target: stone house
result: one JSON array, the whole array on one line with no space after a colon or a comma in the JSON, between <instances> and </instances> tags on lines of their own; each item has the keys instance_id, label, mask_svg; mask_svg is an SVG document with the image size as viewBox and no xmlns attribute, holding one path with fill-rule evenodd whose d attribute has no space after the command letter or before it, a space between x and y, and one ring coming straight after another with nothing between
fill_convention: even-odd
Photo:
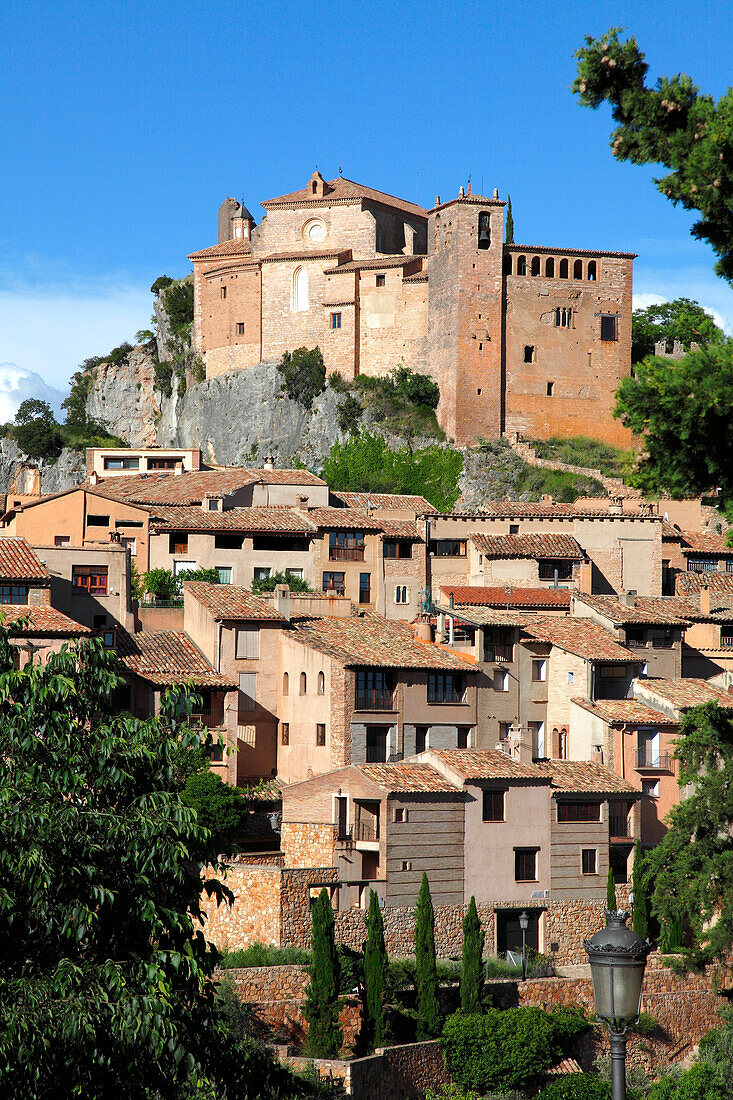
<instances>
[{"instance_id":1,"label":"stone house","mask_svg":"<svg viewBox=\"0 0 733 1100\"><path fill-rule=\"evenodd\" d=\"M115 447L105 448L86 448L86 476L91 479L94 474L98 479L122 476L135 476L143 473L174 472L192 471L201 469L201 452L199 448L119 448Z\"/></svg>"},{"instance_id":2,"label":"stone house","mask_svg":"<svg viewBox=\"0 0 733 1100\"><path fill-rule=\"evenodd\" d=\"M444 607L448 606L459 611L477 607L488 607L496 610L517 611L525 613L556 614L566 614L570 612L572 591L569 587L555 586L536 588L508 584L495 586L482 586L446 585L441 587L439 604Z\"/></svg>"},{"instance_id":3,"label":"stone house","mask_svg":"<svg viewBox=\"0 0 733 1100\"><path fill-rule=\"evenodd\" d=\"M428 629L385 619L371 610L344 618L291 618L291 630L282 632L280 639L279 694L277 713L280 720L278 775L290 783L352 763L375 763L398 760L428 746L455 747L473 744L476 722L476 666L472 658L431 643Z\"/></svg>"},{"instance_id":4,"label":"stone house","mask_svg":"<svg viewBox=\"0 0 733 1100\"><path fill-rule=\"evenodd\" d=\"M496 907L499 950L505 949L518 904L527 909L530 919L529 944L538 948L543 911L548 901L595 901L604 898L613 833L621 828L635 837L639 831L639 816L634 808L639 796L631 785L603 766L588 762L520 763L502 752L481 750L429 750L403 763L351 765L289 786L283 789L282 844L288 866L336 866L339 880L338 908L366 905L370 888L375 889L387 908L415 906L423 872L428 875L435 905L461 905L474 896L478 904Z\"/></svg>"},{"instance_id":5,"label":"stone house","mask_svg":"<svg viewBox=\"0 0 733 1100\"><path fill-rule=\"evenodd\" d=\"M218 244L190 254L194 269L194 347L204 360L208 377L274 360L302 345L321 347L328 372L337 371L347 380L359 373L382 377L402 362L432 376L440 385L439 419L446 432L462 445L480 436L493 439L505 431L521 431L533 437L585 433L591 421L599 438L626 444L629 435L612 416L615 390L630 370L632 254L503 245L503 200L463 190L447 203L437 198L431 210L339 176L327 182L316 170L302 189L262 202L267 215L258 225L244 206L227 199L220 210Z\"/></svg>"},{"instance_id":6,"label":"stone house","mask_svg":"<svg viewBox=\"0 0 733 1100\"><path fill-rule=\"evenodd\" d=\"M36 545L35 550L46 566L51 576L51 602L62 612L97 633L102 632L111 645L117 628L133 631L134 623L130 571L131 557L129 548L119 541L81 546L62 545L52 546Z\"/></svg>"},{"instance_id":7,"label":"stone house","mask_svg":"<svg viewBox=\"0 0 733 1100\"><path fill-rule=\"evenodd\" d=\"M537 534L519 535L495 535L477 534L470 537L468 545L468 569L471 583L492 586L503 584L515 586L524 584L530 587L557 586L558 582L572 583L578 574L580 565L586 560L584 552L574 537L564 534Z\"/></svg>"},{"instance_id":8,"label":"stone house","mask_svg":"<svg viewBox=\"0 0 733 1100\"><path fill-rule=\"evenodd\" d=\"M587 618L600 624L621 644L638 653L639 659L644 661L644 674L654 677L677 678L682 675L682 641L688 626L687 620L679 615L666 597L644 597L631 593L620 593L618 597L574 593L571 614L578 618Z\"/></svg>"}]
</instances>

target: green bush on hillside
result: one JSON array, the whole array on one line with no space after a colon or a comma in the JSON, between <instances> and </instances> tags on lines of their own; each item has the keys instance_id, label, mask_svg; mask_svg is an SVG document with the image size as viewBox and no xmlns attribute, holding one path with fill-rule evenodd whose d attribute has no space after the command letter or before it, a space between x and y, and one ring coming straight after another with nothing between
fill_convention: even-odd
<instances>
[{"instance_id":1,"label":"green bush on hillside","mask_svg":"<svg viewBox=\"0 0 733 1100\"><path fill-rule=\"evenodd\" d=\"M520 498L531 501L537 501L544 495L551 495L556 502L572 502L582 496L602 497L607 495L603 486L598 480L564 471L551 470L527 465L519 475L517 483L517 493Z\"/></svg>"},{"instance_id":2,"label":"green bush on hillside","mask_svg":"<svg viewBox=\"0 0 733 1100\"><path fill-rule=\"evenodd\" d=\"M243 949L225 953L219 961L220 968L225 969L261 967L296 964L300 965L309 964L312 959L311 952L293 947L277 947L256 942Z\"/></svg>"},{"instance_id":3,"label":"green bush on hillside","mask_svg":"<svg viewBox=\"0 0 733 1100\"><path fill-rule=\"evenodd\" d=\"M312 348L300 347L291 352L285 351L277 366L283 378L282 389L290 399L296 401L306 410L310 410L316 397L320 395L325 388L326 373L322 354L319 347Z\"/></svg>"},{"instance_id":4,"label":"green bush on hillside","mask_svg":"<svg viewBox=\"0 0 733 1100\"><path fill-rule=\"evenodd\" d=\"M531 444L538 457L592 469L599 469L604 476L621 477L628 473L634 460L634 453L618 448L599 440L583 436L565 438L555 436L545 440L532 440Z\"/></svg>"}]
</instances>

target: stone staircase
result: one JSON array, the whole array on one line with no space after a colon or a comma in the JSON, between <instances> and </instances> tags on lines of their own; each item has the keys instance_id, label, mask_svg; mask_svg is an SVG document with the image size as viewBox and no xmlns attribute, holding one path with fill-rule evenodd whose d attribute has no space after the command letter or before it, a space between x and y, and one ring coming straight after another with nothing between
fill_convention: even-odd
<instances>
[{"instance_id":1,"label":"stone staircase","mask_svg":"<svg viewBox=\"0 0 733 1100\"><path fill-rule=\"evenodd\" d=\"M528 464L537 467L571 473L595 479L601 483L609 496L624 499L640 499L642 495L641 491L626 485L621 478L604 475L599 469L587 468L540 457L529 442L518 433L510 433L506 438L513 451Z\"/></svg>"}]
</instances>

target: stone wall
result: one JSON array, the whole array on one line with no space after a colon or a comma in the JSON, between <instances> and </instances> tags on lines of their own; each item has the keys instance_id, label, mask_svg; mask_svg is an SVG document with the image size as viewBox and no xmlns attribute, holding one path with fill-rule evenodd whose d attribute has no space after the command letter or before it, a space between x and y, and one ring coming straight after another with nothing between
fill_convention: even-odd
<instances>
[{"instance_id":1,"label":"stone wall","mask_svg":"<svg viewBox=\"0 0 733 1100\"><path fill-rule=\"evenodd\" d=\"M283 821L281 829L281 846L287 858L288 867L303 868L321 865L325 866L333 862L336 829L335 825L326 823Z\"/></svg>"},{"instance_id":2,"label":"stone wall","mask_svg":"<svg viewBox=\"0 0 733 1100\"><path fill-rule=\"evenodd\" d=\"M223 952L244 948L255 942L278 945L281 937L281 920L282 870L276 866L254 866L241 862L230 864L223 880L235 897L232 906L224 902L218 906L213 898L204 899L204 909L207 915L204 925L204 932L207 939Z\"/></svg>"}]
</instances>

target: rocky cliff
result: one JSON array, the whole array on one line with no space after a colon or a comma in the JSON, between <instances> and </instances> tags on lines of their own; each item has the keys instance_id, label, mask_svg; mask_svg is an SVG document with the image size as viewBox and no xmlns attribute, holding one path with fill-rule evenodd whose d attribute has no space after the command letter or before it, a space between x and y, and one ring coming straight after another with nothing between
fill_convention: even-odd
<instances>
[{"instance_id":1,"label":"rocky cliff","mask_svg":"<svg viewBox=\"0 0 733 1100\"><path fill-rule=\"evenodd\" d=\"M12 505L12 494L22 494L53 493L62 491L80 482L85 477L85 455L65 448L55 462L31 462L21 453L13 440L2 438L0 442L0 494L7 494Z\"/></svg>"}]
</instances>

